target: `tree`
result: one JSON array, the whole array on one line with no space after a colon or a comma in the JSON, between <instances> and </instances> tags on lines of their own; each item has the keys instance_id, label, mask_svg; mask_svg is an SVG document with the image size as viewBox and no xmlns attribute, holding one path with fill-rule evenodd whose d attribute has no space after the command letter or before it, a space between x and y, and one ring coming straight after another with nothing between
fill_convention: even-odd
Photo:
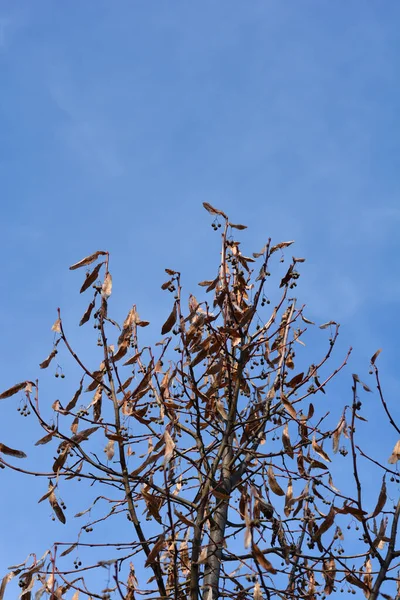
<instances>
[{"instance_id":1,"label":"tree","mask_svg":"<svg viewBox=\"0 0 400 600\"><path fill-rule=\"evenodd\" d=\"M327 367L339 333L339 325L332 321L319 326L329 332L326 352L318 359L306 360L303 340L313 325L293 296L303 258L293 257L276 290L271 289L269 269L293 242L268 243L251 257L244 256L234 235L246 226L232 224L224 213L205 202L204 207L214 216L213 229L222 231L221 259L216 277L200 283L208 299L184 298L180 273L166 268L168 279L161 287L173 294L173 307L161 330L162 339L152 347L141 345L140 331L150 324L140 318L135 305L130 310L121 328L108 314L112 285L108 253L100 250L71 266L72 270L97 264L88 271L80 292L93 291L92 299L79 324L94 323L101 352L101 365L88 366L70 343L60 312L52 328L55 334L53 350L39 367L48 368L62 345L83 374L74 397L66 402L54 401L51 419L41 407L38 381L24 381L1 393L1 400L23 393L22 413L32 412L45 434L36 445L55 444L57 454L51 467L34 473L47 480L47 489L40 500L49 502L55 517L64 524L68 515L61 497L67 485L86 486L93 496L91 505L75 517L89 516L77 538L55 542L40 560L30 558L4 576L0 590L2 600L8 582L18 575L23 600L36 590L35 599L88 598L163 598L199 600L263 598L318 599L340 591L362 592L368 599L400 597L397 569L400 553L396 546L400 503L388 509L388 486L399 482L395 465L400 456L400 440L396 445L387 467L369 456L356 445L356 423L363 421L359 391L371 389L353 374L352 401L331 416L323 398L329 383L346 365L351 351L330 372ZM126 539L93 543L85 536L104 521L111 523L127 518ZM377 470L377 498L364 498L359 465L361 457ZM28 473L12 460L25 457L24 452L0 444L0 466ZM355 486L333 482L332 468L339 459L345 462ZM393 428L400 433L384 398L376 365L377 351L371 360L371 373L375 375L380 401ZM93 572L106 568L110 574L110 585L103 590ZM70 567L71 557L86 550L84 565L77 557ZM91 519L93 505L102 513ZM84 393L91 398L78 407ZM105 449L105 459L99 459L99 449ZM111 553L103 560L99 552Z\"/></svg>"}]
</instances>

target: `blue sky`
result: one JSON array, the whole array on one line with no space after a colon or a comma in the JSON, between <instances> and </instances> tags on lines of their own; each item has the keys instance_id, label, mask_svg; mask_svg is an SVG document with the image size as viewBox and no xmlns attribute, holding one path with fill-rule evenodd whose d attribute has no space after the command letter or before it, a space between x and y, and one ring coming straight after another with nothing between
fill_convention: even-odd
<instances>
[{"instance_id":1,"label":"blue sky","mask_svg":"<svg viewBox=\"0 0 400 600\"><path fill-rule=\"evenodd\" d=\"M71 329L86 307L79 295L80 276L67 270L70 264L99 248L111 251L115 290L115 314L120 318L135 301L141 315L159 327L168 312L167 299L160 290L165 266L182 271L188 290L214 274L220 245L201 205L204 200L228 212L232 220L250 226L241 239L250 252L260 250L269 235L276 241L296 239L296 255L306 256L298 297L309 305L308 316L322 322L332 318L343 323L337 361L350 343L355 348L352 363L339 388L340 399L350 395L350 372L368 372L368 359L378 347L383 347L382 370L388 393L396 399L399 394L396 313L400 291L399 111L400 5L396 2L306 0L298 1L155 1L18 2L0 1L0 141L2 292L0 320L1 389L38 374L37 364L48 354L52 341L50 329L59 305ZM25 480L2 472L0 507L2 538L11 540L0 551L0 571L23 558L43 536L43 549L53 533L44 532L48 508L32 511ZM29 420L18 419L11 401L1 405L0 440L18 447L40 437ZM55 382L44 374L42 388L53 398ZM88 332L74 331L74 339L86 349ZM34 499L42 494L43 483L29 482ZM18 540L9 524L18 518ZM383 455L391 454L393 434ZM74 381L65 383L68 393L75 389Z\"/></svg>"}]
</instances>

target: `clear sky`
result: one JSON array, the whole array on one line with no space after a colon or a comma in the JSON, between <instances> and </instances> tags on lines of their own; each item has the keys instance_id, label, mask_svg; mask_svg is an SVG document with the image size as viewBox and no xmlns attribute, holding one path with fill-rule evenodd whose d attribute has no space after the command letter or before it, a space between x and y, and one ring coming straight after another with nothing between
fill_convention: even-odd
<instances>
[{"instance_id":1,"label":"clear sky","mask_svg":"<svg viewBox=\"0 0 400 600\"><path fill-rule=\"evenodd\" d=\"M399 181L400 159L399 122L400 6L399 2L311 0L125 1L90 0L70 2L0 0L0 152L2 289L0 319L0 389L38 375L38 365L52 348L51 326L59 305L70 328L78 322L86 304L77 293L81 278L67 270L70 264L100 248L111 251L115 290L115 315L121 317L135 301L141 315L159 327L167 313L167 300L160 290L164 266L180 270L191 291L197 281L214 277L219 245L202 204L204 200L227 212L233 221L250 226L242 237L249 252L259 250L270 235L276 241L296 239L296 255L306 257L298 297L309 305L308 316L318 321L337 320L342 323L341 344L336 356L337 362L350 344L355 348L352 362L340 385L340 402L350 401L351 372L368 373L368 359L380 346L383 375L389 397L398 399L398 335L400 219ZM45 485L1 472L0 517L0 577L9 563L18 563L31 551L41 551L60 529L51 530L47 507L35 507ZM11 400L1 403L0 441L19 448L41 437L31 421L18 418ZM43 375L42 393L63 395L50 375ZM391 435L382 453L388 456L396 439ZM86 347L87 330L73 335ZM65 380L66 395L75 389L75 381Z\"/></svg>"}]
</instances>

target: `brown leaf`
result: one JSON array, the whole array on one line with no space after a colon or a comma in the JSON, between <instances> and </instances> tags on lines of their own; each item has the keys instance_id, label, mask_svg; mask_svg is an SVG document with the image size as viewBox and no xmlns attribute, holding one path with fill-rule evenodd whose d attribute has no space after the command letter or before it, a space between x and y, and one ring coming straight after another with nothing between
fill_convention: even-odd
<instances>
[{"instance_id":1,"label":"brown leaf","mask_svg":"<svg viewBox=\"0 0 400 600\"><path fill-rule=\"evenodd\" d=\"M51 329L53 331L57 333L61 333L61 320L59 317L54 323Z\"/></svg>"},{"instance_id":2,"label":"brown leaf","mask_svg":"<svg viewBox=\"0 0 400 600\"><path fill-rule=\"evenodd\" d=\"M275 477L272 467L272 465L269 465L267 474L269 486L273 493L274 493L279 496L283 496L286 494L280 486Z\"/></svg>"},{"instance_id":3,"label":"brown leaf","mask_svg":"<svg viewBox=\"0 0 400 600\"><path fill-rule=\"evenodd\" d=\"M400 457L400 440L396 442L396 443L391 456L389 457L388 462L391 464L396 464Z\"/></svg>"},{"instance_id":4,"label":"brown leaf","mask_svg":"<svg viewBox=\"0 0 400 600\"><path fill-rule=\"evenodd\" d=\"M247 229L247 226L240 224L238 224L228 223L229 226L236 229L241 230Z\"/></svg>"},{"instance_id":5,"label":"brown leaf","mask_svg":"<svg viewBox=\"0 0 400 600\"><path fill-rule=\"evenodd\" d=\"M282 435L282 440L283 446L287 455L291 458L295 457L294 456L293 449L290 440L288 428L288 424L286 423L283 430Z\"/></svg>"},{"instance_id":6,"label":"brown leaf","mask_svg":"<svg viewBox=\"0 0 400 600\"><path fill-rule=\"evenodd\" d=\"M36 442L35 445L35 446L44 445L51 441L51 440L53 437L55 432L53 431L47 434Z\"/></svg>"},{"instance_id":7,"label":"brown leaf","mask_svg":"<svg viewBox=\"0 0 400 600\"><path fill-rule=\"evenodd\" d=\"M0 588L0 600L3 600L6 587L10 580L12 579L21 572L21 569L17 569L15 570L10 572L6 575L4 577L2 580Z\"/></svg>"},{"instance_id":8,"label":"brown leaf","mask_svg":"<svg viewBox=\"0 0 400 600\"><path fill-rule=\"evenodd\" d=\"M195 525L195 523L191 520L189 519L179 511L175 508L174 509L174 513L178 518L181 521L186 525L189 527L194 527Z\"/></svg>"},{"instance_id":9,"label":"brown leaf","mask_svg":"<svg viewBox=\"0 0 400 600\"><path fill-rule=\"evenodd\" d=\"M112 292L112 278L111 273L107 271L105 275L104 282L103 280L101 295L103 299L108 299L110 296Z\"/></svg>"},{"instance_id":10,"label":"brown leaf","mask_svg":"<svg viewBox=\"0 0 400 600\"><path fill-rule=\"evenodd\" d=\"M208 203L207 202L203 202L203 207L210 213L215 215L219 215L225 218L226 219L228 218L226 214L222 211L218 209L215 208Z\"/></svg>"},{"instance_id":11,"label":"brown leaf","mask_svg":"<svg viewBox=\"0 0 400 600\"><path fill-rule=\"evenodd\" d=\"M57 457L54 463L52 468L54 473L58 473L58 472L64 465L69 455L70 446L69 445L65 445L62 451Z\"/></svg>"},{"instance_id":12,"label":"brown leaf","mask_svg":"<svg viewBox=\"0 0 400 600\"><path fill-rule=\"evenodd\" d=\"M337 509L332 505L328 514L325 519L315 533L314 536L315 539L319 539L323 533L324 533L333 525Z\"/></svg>"},{"instance_id":13,"label":"brown leaf","mask_svg":"<svg viewBox=\"0 0 400 600\"><path fill-rule=\"evenodd\" d=\"M60 506L57 501L56 497L53 491L52 491L49 496L49 501L57 518L64 524L66 523L66 519L64 514Z\"/></svg>"},{"instance_id":14,"label":"brown leaf","mask_svg":"<svg viewBox=\"0 0 400 600\"><path fill-rule=\"evenodd\" d=\"M79 326L81 326L87 322L90 318L92 311L95 306L95 300L93 300L89 305L81 319L79 323Z\"/></svg>"},{"instance_id":15,"label":"brown leaf","mask_svg":"<svg viewBox=\"0 0 400 600\"><path fill-rule=\"evenodd\" d=\"M87 440L90 435L99 429L99 427L91 427L76 434L76 435L72 436L71 441L78 444L85 440Z\"/></svg>"},{"instance_id":16,"label":"brown leaf","mask_svg":"<svg viewBox=\"0 0 400 600\"><path fill-rule=\"evenodd\" d=\"M155 562L156 562L159 552L161 551L165 544L165 535L161 534L148 555L145 563L145 567L147 567Z\"/></svg>"},{"instance_id":17,"label":"brown leaf","mask_svg":"<svg viewBox=\"0 0 400 600\"><path fill-rule=\"evenodd\" d=\"M281 249L288 247L294 243L294 240L291 241L279 243L272 247L270 251L270 254L272 254L278 250Z\"/></svg>"},{"instance_id":18,"label":"brown leaf","mask_svg":"<svg viewBox=\"0 0 400 600\"><path fill-rule=\"evenodd\" d=\"M302 320L305 322L305 323L314 325L316 323L308 319L303 315L301 315Z\"/></svg>"},{"instance_id":19,"label":"brown leaf","mask_svg":"<svg viewBox=\"0 0 400 600\"><path fill-rule=\"evenodd\" d=\"M358 375L356 374L354 374L352 375L354 383L358 382L359 383L360 383L364 390L368 392L371 392L371 389L364 383L360 380Z\"/></svg>"},{"instance_id":20,"label":"brown leaf","mask_svg":"<svg viewBox=\"0 0 400 600\"><path fill-rule=\"evenodd\" d=\"M81 379L80 386L69 403L67 405L65 411L70 411L75 407L78 400L82 392L83 386L83 379Z\"/></svg>"},{"instance_id":21,"label":"brown leaf","mask_svg":"<svg viewBox=\"0 0 400 600\"><path fill-rule=\"evenodd\" d=\"M14 395L20 391L21 390L25 388L28 382L25 381L18 384L17 384L5 391L0 394L0 399L5 399L10 397ZM33 385L35 385L31 382L29 382Z\"/></svg>"},{"instance_id":22,"label":"brown leaf","mask_svg":"<svg viewBox=\"0 0 400 600\"><path fill-rule=\"evenodd\" d=\"M136 353L135 355L130 358L124 363L123 362L123 366L126 366L131 365L137 362L137 361L140 357L143 351L142 349L141 351Z\"/></svg>"},{"instance_id":23,"label":"brown leaf","mask_svg":"<svg viewBox=\"0 0 400 600\"><path fill-rule=\"evenodd\" d=\"M372 574L372 564L370 558L368 557L366 561L364 566L365 572L363 579L364 584L368 590L364 590L364 594L366 598L369 598L371 594L370 593L371 591L373 578L371 572Z\"/></svg>"},{"instance_id":24,"label":"brown leaf","mask_svg":"<svg viewBox=\"0 0 400 600\"><path fill-rule=\"evenodd\" d=\"M96 260L100 255L107 255L107 252L101 251L97 251L91 255L84 258L78 262L69 267L70 270L74 270L79 268L90 264Z\"/></svg>"},{"instance_id":25,"label":"brown leaf","mask_svg":"<svg viewBox=\"0 0 400 600\"><path fill-rule=\"evenodd\" d=\"M292 278L293 266L294 265L290 265L290 266L284 277L282 279L279 287L281 288L287 285L291 279Z\"/></svg>"},{"instance_id":26,"label":"brown leaf","mask_svg":"<svg viewBox=\"0 0 400 600\"><path fill-rule=\"evenodd\" d=\"M315 439L315 436L313 436L312 443L312 447L314 451L326 461L329 462L331 462L331 460L327 454L320 445L318 445Z\"/></svg>"},{"instance_id":27,"label":"brown leaf","mask_svg":"<svg viewBox=\"0 0 400 600\"><path fill-rule=\"evenodd\" d=\"M198 285L203 287L207 287L212 284L214 280L206 280L204 281L203 281L199 283L198 284ZM217 282L219 278L218 276L217 280Z\"/></svg>"},{"instance_id":28,"label":"brown leaf","mask_svg":"<svg viewBox=\"0 0 400 600\"><path fill-rule=\"evenodd\" d=\"M253 600L263 600L263 595L261 590L261 586L259 581L256 581L254 585L253 594Z\"/></svg>"},{"instance_id":29,"label":"brown leaf","mask_svg":"<svg viewBox=\"0 0 400 600\"><path fill-rule=\"evenodd\" d=\"M53 349L46 359L41 363L40 363L39 367L42 369L44 369L48 367L55 356L56 356L57 352L56 346L59 340L58 339L55 346Z\"/></svg>"},{"instance_id":30,"label":"brown leaf","mask_svg":"<svg viewBox=\"0 0 400 600\"><path fill-rule=\"evenodd\" d=\"M333 434L333 450L335 454L338 451L340 438L341 435L346 426L346 422L343 414Z\"/></svg>"},{"instance_id":31,"label":"brown leaf","mask_svg":"<svg viewBox=\"0 0 400 600\"><path fill-rule=\"evenodd\" d=\"M53 493L56 488L52 483L51 479L49 482L48 490L38 501L38 503L40 503L46 499Z\"/></svg>"},{"instance_id":32,"label":"brown leaf","mask_svg":"<svg viewBox=\"0 0 400 600\"><path fill-rule=\"evenodd\" d=\"M76 548L78 544L76 543L75 543L70 546L64 551L60 554L60 557L63 557L69 554ZM73 600L72 598L71 600Z\"/></svg>"},{"instance_id":33,"label":"brown leaf","mask_svg":"<svg viewBox=\"0 0 400 600\"><path fill-rule=\"evenodd\" d=\"M258 564L268 572L272 574L276 574L277 572L269 560L267 560L263 553L253 541L252 545L252 549L254 557Z\"/></svg>"},{"instance_id":34,"label":"brown leaf","mask_svg":"<svg viewBox=\"0 0 400 600\"><path fill-rule=\"evenodd\" d=\"M326 329L330 326L333 325L337 325L337 323L333 321L328 321L330 322L327 322L323 324L318 328L322 329Z\"/></svg>"},{"instance_id":35,"label":"brown leaf","mask_svg":"<svg viewBox=\"0 0 400 600\"><path fill-rule=\"evenodd\" d=\"M351 584L356 586L364 591L364 593L370 593L370 589L350 571L346 570L345 577L347 581Z\"/></svg>"},{"instance_id":36,"label":"brown leaf","mask_svg":"<svg viewBox=\"0 0 400 600\"><path fill-rule=\"evenodd\" d=\"M106 454L108 460L112 460L112 459L114 456L115 451L114 449L115 441L110 439L106 445L104 450Z\"/></svg>"},{"instance_id":37,"label":"brown leaf","mask_svg":"<svg viewBox=\"0 0 400 600\"><path fill-rule=\"evenodd\" d=\"M85 291L97 280L100 269L104 262L100 262L93 270L92 272L87 274L84 282L81 287L80 292L81 294Z\"/></svg>"},{"instance_id":38,"label":"brown leaf","mask_svg":"<svg viewBox=\"0 0 400 600\"><path fill-rule=\"evenodd\" d=\"M380 353L381 353L382 349L378 349L371 358L371 364L374 365L376 360Z\"/></svg>"},{"instance_id":39,"label":"brown leaf","mask_svg":"<svg viewBox=\"0 0 400 600\"><path fill-rule=\"evenodd\" d=\"M301 383L304 377L304 372L301 372L293 377L290 381L286 383L287 387L294 388Z\"/></svg>"},{"instance_id":40,"label":"brown leaf","mask_svg":"<svg viewBox=\"0 0 400 600\"><path fill-rule=\"evenodd\" d=\"M335 580L336 574L336 569L335 558L325 559L323 562L323 576L325 581L325 585L324 594L330 595L334 589Z\"/></svg>"},{"instance_id":41,"label":"brown leaf","mask_svg":"<svg viewBox=\"0 0 400 600\"><path fill-rule=\"evenodd\" d=\"M289 479L288 485L285 497L285 501L284 512L287 518L290 515L292 507L293 501L293 490L292 481L293 480Z\"/></svg>"},{"instance_id":42,"label":"brown leaf","mask_svg":"<svg viewBox=\"0 0 400 600\"><path fill-rule=\"evenodd\" d=\"M344 504L345 505L341 508L335 508L336 512L342 514L350 514L354 516L355 518L361 522L363 521L367 514L367 512L355 507Z\"/></svg>"},{"instance_id":43,"label":"brown leaf","mask_svg":"<svg viewBox=\"0 0 400 600\"><path fill-rule=\"evenodd\" d=\"M281 399L282 404L290 416L295 419L297 418L297 413L293 406L292 405L286 398L285 396L282 396Z\"/></svg>"},{"instance_id":44,"label":"brown leaf","mask_svg":"<svg viewBox=\"0 0 400 600\"><path fill-rule=\"evenodd\" d=\"M381 488L376 507L375 508L373 512L370 516L375 517L381 512L385 505L387 500L387 493L386 486L385 477L384 475Z\"/></svg>"},{"instance_id":45,"label":"brown leaf","mask_svg":"<svg viewBox=\"0 0 400 600\"><path fill-rule=\"evenodd\" d=\"M2 443L0 443L0 453L2 453L6 455L12 456L16 458L25 458L27 457L25 453L21 451L14 449L11 448Z\"/></svg>"},{"instance_id":46,"label":"brown leaf","mask_svg":"<svg viewBox=\"0 0 400 600\"><path fill-rule=\"evenodd\" d=\"M170 461L172 457L174 452L175 444L170 434L167 429L166 429L164 433L165 444L164 457L164 466L166 466Z\"/></svg>"},{"instance_id":47,"label":"brown leaf","mask_svg":"<svg viewBox=\"0 0 400 600\"><path fill-rule=\"evenodd\" d=\"M174 304L174 306L168 318L164 324L161 331L161 334L164 335L170 331L173 327L176 322L177 316L176 304Z\"/></svg>"}]
</instances>

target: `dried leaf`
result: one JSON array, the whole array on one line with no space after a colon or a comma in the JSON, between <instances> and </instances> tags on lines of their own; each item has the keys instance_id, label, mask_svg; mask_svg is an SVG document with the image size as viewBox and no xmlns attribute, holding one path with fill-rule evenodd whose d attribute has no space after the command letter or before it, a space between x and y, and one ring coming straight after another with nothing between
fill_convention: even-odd
<instances>
[{"instance_id":1,"label":"dried leaf","mask_svg":"<svg viewBox=\"0 0 400 600\"><path fill-rule=\"evenodd\" d=\"M387 500L387 491L386 486L385 477L384 475L381 488L376 507L375 508L373 512L370 516L375 517L381 512L385 505Z\"/></svg>"},{"instance_id":2,"label":"dried leaf","mask_svg":"<svg viewBox=\"0 0 400 600\"><path fill-rule=\"evenodd\" d=\"M268 476L268 480L269 486L273 493L274 493L279 496L283 496L286 494L280 486L275 477L272 467L272 465L269 465L267 474Z\"/></svg>"},{"instance_id":3,"label":"dried leaf","mask_svg":"<svg viewBox=\"0 0 400 600\"><path fill-rule=\"evenodd\" d=\"M173 309L171 312L168 318L164 324L161 331L161 334L164 335L170 331L173 327L176 322L177 316L176 304L175 303Z\"/></svg>"},{"instance_id":4,"label":"dried leaf","mask_svg":"<svg viewBox=\"0 0 400 600\"><path fill-rule=\"evenodd\" d=\"M294 456L293 449L290 440L288 428L288 424L286 423L283 430L282 435L282 443L287 455L291 458L295 457Z\"/></svg>"},{"instance_id":5,"label":"dried leaf","mask_svg":"<svg viewBox=\"0 0 400 600\"><path fill-rule=\"evenodd\" d=\"M51 505L56 516L60 522L64 524L66 523L66 519L64 514L60 506L57 501L56 497L53 491L52 491L49 496L49 500L50 504Z\"/></svg>"},{"instance_id":6,"label":"dried leaf","mask_svg":"<svg viewBox=\"0 0 400 600\"><path fill-rule=\"evenodd\" d=\"M215 208L208 203L207 202L203 202L203 207L210 213L215 215L219 215L225 218L226 219L228 218L226 214L222 211L218 209Z\"/></svg>"},{"instance_id":7,"label":"dried leaf","mask_svg":"<svg viewBox=\"0 0 400 600\"><path fill-rule=\"evenodd\" d=\"M315 439L315 436L313 436L312 443L312 447L315 452L322 458L326 461L329 462L331 462L331 460L327 454L320 445L318 445Z\"/></svg>"},{"instance_id":8,"label":"dried leaf","mask_svg":"<svg viewBox=\"0 0 400 600\"><path fill-rule=\"evenodd\" d=\"M293 480L289 479L288 485L285 497L285 501L284 512L287 517L290 515L292 507L293 501L293 490L292 481Z\"/></svg>"},{"instance_id":9,"label":"dried leaf","mask_svg":"<svg viewBox=\"0 0 400 600\"><path fill-rule=\"evenodd\" d=\"M376 360L380 353L381 353L382 349L378 349L371 358L371 364L374 365Z\"/></svg>"},{"instance_id":10,"label":"dried leaf","mask_svg":"<svg viewBox=\"0 0 400 600\"><path fill-rule=\"evenodd\" d=\"M179 511L175 508L174 509L174 513L178 518L181 521L186 525L189 527L194 527L195 525L195 523L191 520L189 519Z\"/></svg>"},{"instance_id":11,"label":"dried leaf","mask_svg":"<svg viewBox=\"0 0 400 600\"><path fill-rule=\"evenodd\" d=\"M327 559L323 561L323 576L325 581L325 585L324 594L330 595L334 589L335 580L336 574L336 567L335 558L330 558L332 559Z\"/></svg>"},{"instance_id":12,"label":"dried leaf","mask_svg":"<svg viewBox=\"0 0 400 600\"><path fill-rule=\"evenodd\" d=\"M370 593L370 592L369 588L350 571L346 570L345 577L348 582L353 585L361 589L366 593Z\"/></svg>"},{"instance_id":13,"label":"dried leaf","mask_svg":"<svg viewBox=\"0 0 400 600\"><path fill-rule=\"evenodd\" d=\"M360 383L364 390L368 392L371 392L371 389L364 383L360 380L357 374L354 374L352 375L354 383L358 382L359 383Z\"/></svg>"},{"instance_id":14,"label":"dried leaf","mask_svg":"<svg viewBox=\"0 0 400 600\"><path fill-rule=\"evenodd\" d=\"M363 521L367 514L367 512L355 507L344 504L345 505L341 508L335 508L336 512L342 514L350 514L354 516L355 518L361 522Z\"/></svg>"},{"instance_id":15,"label":"dried leaf","mask_svg":"<svg viewBox=\"0 0 400 600\"><path fill-rule=\"evenodd\" d=\"M253 595L253 599L256 600L263 600L263 595L261 589L260 582L258 581L256 581L254 586Z\"/></svg>"},{"instance_id":16,"label":"dried leaf","mask_svg":"<svg viewBox=\"0 0 400 600\"><path fill-rule=\"evenodd\" d=\"M75 407L78 400L82 392L83 386L83 379L82 377L80 384L80 386L69 403L67 405L65 410L66 412L70 411Z\"/></svg>"},{"instance_id":17,"label":"dried leaf","mask_svg":"<svg viewBox=\"0 0 400 600\"><path fill-rule=\"evenodd\" d=\"M25 381L18 384L17 384L5 391L0 394L0 399L5 399L10 397L14 395L20 391L21 390L25 388L28 382ZM31 382L29 382L33 385L35 385Z\"/></svg>"},{"instance_id":18,"label":"dried leaf","mask_svg":"<svg viewBox=\"0 0 400 600\"><path fill-rule=\"evenodd\" d=\"M318 328L322 329L326 329L330 326L333 325L337 325L337 323L333 321L328 321L330 322L327 322L323 324Z\"/></svg>"},{"instance_id":19,"label":"dried leaf","mask_svg":"<svg viewBox=\"0 0 400 600\"><path fill-rule=\"evenodd\" d=\"M130 358L124 363L123 362L123 366L127 366L130 365L135 364L140 357L143 351L142 349L141 351L136 353L135 355Z\"/></svg>"},{"instance_id":20,"label":"dried leaf","mask_svg":"<svg viewBox=\"0 0 400 600\"><path fill-rule=\"evenodd\" d=\"M85 291L97 280L100 269L104 262L100 262L93 270L92 272L87 274L84 282L80 290L80 293L83 293Z\"/></svg>"},{"instance_id":21,"label":"dried leaf","mask_svg":"<svg viewBox=\"0 0 400 600\"><path fill-rule=\"evenodd\" d=\"M102 285L102 289L101 294L102 298L107 300L110 296L112 292L112 278L111 273L107 271L105 275L104 281Z\"/></svg>"},{"instance_id":22,"label":"dried leaf","mask_svg":"<svg viewBox=\"0 0 400 600\"><path fill-rule=\"evenodd\" d=\"M97 251L91 255L84 258L78 262L69 267L70 270L74 270L79 268L90 264L96 260L100 255L107 255L107 252L103 251Z\"/></svg>"},{"instance_id":23,"label":"dried leaf","mask_svg":"<svg viewBox=\"0 0 400 600\"><path fill-rule=\"evenodd\" d=\"M302 320L305 322L305 323L314 325L316 323L308 319L303 315L301 315Z\"/></svg>"},{"instance_id":24,"label":"dried leaf","mask_svg":"<svg viewBox=\"0 0 400 600\"><path fill-rule=\"evenodd\" d=\"M389 457L388 462L391 464L396 464L400 457L400 440L396 442L396 443L391 456Z\"/></svg>"},{"instance_id":25,"label":"dried leaf","mask_svg":"<svg viewBox=\"0 0 400 600\"><path fill-rule=\"evenodd\" d=\"M56 346L59 340L58 339L55 346L53 349L46 359L41 363L40 363L39 367L42 369L44 369L48 367L55 356L56 356L57 352Z\"/></svg>"},{"instance_id":26,"label":"dried leaf","mask_svg":"<svg viewBox=\"0 0 400 600\"><path fill-rule=\"evenodd\" d=\"M333 434L333 450L335 454L338 451L340 438L341 435L346 426L346 422L343 414Z\"/></svg>"},{"instance_id":27,"label":"dried leaf","mask_svg":"<svg viewBox=\"0 0 400 600\"><path fill-rule=\"evenodd\" d=\"M56 485L55 487L50 479L49 483L48 490L38 501L38 503L40 503L48 498L53 493L56 488Z\"/></svg>"},{"instance_id":28,"label":"dried leaf","mask_svg":"<svg viewBox=\"0 0 400 600\"><path fill-rule=\"evenodd\" d=\"M165 535L161 534L148 555L145 563L145 567L147 567L155 562L156 562L159 552L161 551L165 544Z\"/></svg>"},{"instance_id":29,"label":"dried leaf","mask_svg":"<svg viewBox=\"0 0 400 600\"><path fill-rule=\"evenodd\" d=\"M290 381L286 383L287 387L294 388L302 382L304 377L304 372L301 372L293 377Z\"/></svg>"},{"instance_id":30,"label":"dried leaf","mask_svg":"<svg viewBox=\"0 0 400 600\"><path fill-rule=\"evenodd\" d=\"M368 589L364 590L364 594L367 599L370 597L371 593L372 584L373 578L371 572L372 574L372 564L370 559L369 556L365 563L364 570L365 568L365 573L363 579L364 584L367 588Z\"/></svg>"},{"instance_id":31,"label":"dried leaf","mask_svg":"<svg viewBox=\"0 0 400 600\"><path fill-rule=\"evenodd\" d=\"M236 229L241 230L247 229L247 226L240 224L238 224L228 223L229 226Z\"/></svg>"},{"instance_id":32,"label":"dried leaf","mask_svg":"<svg viewBox=\"0 0 400 600\"><path fill-rule=\"evenodd\" d=\"M2 443L0 443L0 453L2 453L6 455L12 456L16 458L26 458L27 456L24 452L14 449L11 448Z\"/></svg>"},{"instance_id":33,"label":"dried leaf","mask_svg":"<svg viewBox=\"0 0 400 600\"><path fill-rule=\"evenodd\" d=\"M17 575L21 572L21 568L16 570L12 571L5 576L2 580L0 588L0 600L3 600L6 587L9 582L10 581Z\"/></svg>"},{"instance_id":34,"label":"dried leaf","mask_svg":"<svg viewBox=\"0 0 400 600\"><path fill-rule=\"evenodd\" d=\"M52 431L51 432L47 434L36 442L35 445L35 446L44 445L51 441L55 433L56 432Z\"/></svg>"},{"instance_id":35,"label":"dried leaf","mask_svg":"<svg viewBox=\"0 0 400 600\"><path fill-rule=\"evenodd\" d=\"M95 306L95 300L93 300L89 305L81 319L79 323L79 326L81 326L87 322L90 318L92 311Z\"/></svg>"},{"instance_id":36,"label":"dried leaf","mask_svg":"<svg viewBox=\"0 0 400 600\"><path fill-rule=\"evenodd\" d=\"M315 533L314 536L315 539L319 539L323 533L324 533L333 525L337 509L332 505L328 514L325 519L322 523L321 525Z\"/></svg>"},{"instance_id":37,"label":"dried leaf","mask_svg":"<svg viewBox=\"0 0 400 600\"><path fill-rule=\"evenodd\" d=\"M272 574L276 574L277 572L269 560L268 561L262 552L254 542L252 544L252 549L254 557L258 564L268 572Z\"/></svg>"},{"instance_id":38,"label":"dried leaf","mask_svg":"<svg viewBox=\"0 0 400 600\"><path fill-rule=\"evenodd\" d=\"M282 279L279 287L281 288L287 285L291 279L292 277L293 269L293 265L290 265L290 266L284 277Z\"/></svg>"},{"instance_id":39,"label":"dried leaf","mask_svg":"<svg viewBox=\"0 0 400 600\"><path fill-rule=\"evenodd\" d=\"M297 418L297 413L293 406L292 405L286 398L286 397L282 395L281 400L283 406L290 416L295 419Z\"/></svg>"},{"instance_id":40,"label":"dried leaf","mask_svg":"<svg viewBox=\"0 0 400 600\"><path fill-rule=\"evenodd\" d=\"M166 466L170 461L173 455L175 444L172 438L167 429L166 429L164 433L165 444L164 457L164 466Z\"/></svg>"},{"instance_id":41,"label":"dried leaf","mask_svg":"<svg viewBox=\"0 0 400 600\"><path fill-rule=\"evenodd\" d=\"M291 241L279 243L271 248L270 253L271 254L272 254L278 250L281 249L288 247L294 243L294 240Z\"/></svg>"},{"instance_id":42,"label":"dried leaf","mask_svg":"<svg viewBox=\"0 0 400 600\"><path fill-rule=\"evenodd\" d=\"M60 554L60 557L63 557L69 554L76 548L78 544L76 543L75 543L70 546L64 551Z\"/></svg>"},{"instance_id":43,"label":"dried leaf","mask_svg":"<svg viewBox=\"0 0 400 600\"><path fill-rule=\"evenodd\" d=\"M104 452L105 450L106 455L108 460L112 460L112 459L114 456L115 451L114 449L115 441L113 440L109 440L105 447Z\"/></svg>"},{"instance_id":44,"label":"dried leaf","mask_svg":"<svg viewBox=\"0 0 400 600\"><path fill-rule=\"evenodd\" d=\"M78 444L85 440L87 440L90 435L99 429L99 427L92 427L82 431L71 437L71 441Z\"/></svg>"},{"instance_id":45,"label":"dried leaf","mask_svg":"<svg viewBox=\"0 0 400 600\"><path fill-rule=\"evenodd\" d=\"M51 329L53 331L57 333L61 333L61 320L59 317L54 323Z\"/></svg>"}]
</instances>

